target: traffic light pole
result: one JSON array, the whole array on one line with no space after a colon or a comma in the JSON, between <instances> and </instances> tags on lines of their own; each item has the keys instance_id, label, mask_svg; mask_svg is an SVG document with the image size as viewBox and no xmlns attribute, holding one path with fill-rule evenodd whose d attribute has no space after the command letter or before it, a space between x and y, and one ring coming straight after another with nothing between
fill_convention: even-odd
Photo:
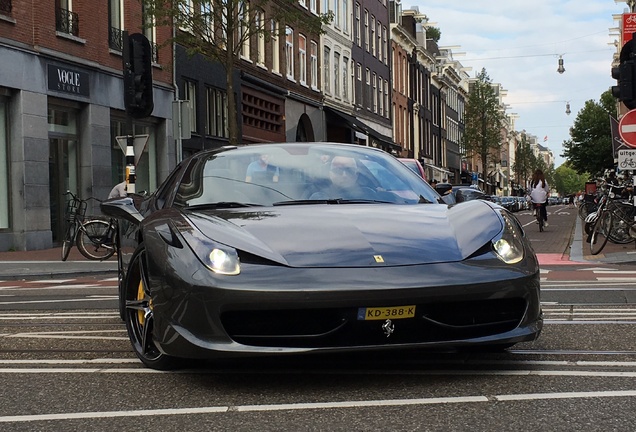
<instances>
[{"instance_id":1,"label":"traffic light pole","mask_svg":"<svg viewBox=\"0 0 636 432\"><path fill-rule=\"evenodd\" d=\"M153 99L152 62L152 51L149 40L142 33L135 33L129 36L127 31L122 31L123 43L122 57L124 93L124 103L127 115L126 148L125 156L126 160L126 171L125 175L128 193L135 193L135 185L136 177L134 144L135 140L133 118L144 118L150 116L154 108Z\"/></svg>"},{"instance_id":2,"label":"traffic light pole","mask_svg":"<svg viewBox=\"0 0 636 432\"><path fill-rule=\"evenodd\" d=\"M127 143L126 148L125 163L126 161L125 173L127 188L128 193L135 193L135 189L136 173L135 168L134 145L134 130L133 119L131 115L127 115L127 137L126 141Z\"/></svg>"}]
</instances>

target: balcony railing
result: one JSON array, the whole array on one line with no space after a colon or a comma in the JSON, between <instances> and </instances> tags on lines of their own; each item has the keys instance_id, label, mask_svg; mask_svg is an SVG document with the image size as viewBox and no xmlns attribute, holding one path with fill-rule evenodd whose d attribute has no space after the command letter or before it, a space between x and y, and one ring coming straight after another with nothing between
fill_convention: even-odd
<instances>
[{"instance_id":1,"label":"balcony railing","mask_svg":"<svg viewBox=\"0 0 636 432\"><path fill-rule=\"evenodd\" d=\"M56 30L60 32L70 34L74 36L79 36L79 18L77 13L64 9L60 8L56 12Z\"/></svg>"},{"instance_id":2,"label":"balcony railing","mask_svg":"<svg viewBox=\"0 0 636 432\"><path fill-rule=\"evenodd\" d=\"M123 34L121 29L113 27L110 27L109 34L109 47L114 50L123 51Z\"/></svg>"},{"instance_id":3,"label":"balcony railing","mask_svg":"<svg viewBox=\"0 0 636 432\"><path fill-rule=\"evenodd\" d=\"M0 0L0 13L9 14L11 13L12 9L12 1L10 0Z\"/></svg>"}]
</instances>

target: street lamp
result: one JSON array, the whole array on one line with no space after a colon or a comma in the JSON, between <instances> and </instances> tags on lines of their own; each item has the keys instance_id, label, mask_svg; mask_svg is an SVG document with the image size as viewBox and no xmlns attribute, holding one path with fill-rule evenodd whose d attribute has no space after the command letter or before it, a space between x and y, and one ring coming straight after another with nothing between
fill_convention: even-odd
<instances>
[{"instance_id":1,"label":"street lamp","mask_svg":"<svg viewBox=\"0 0 636 432\"><path fill-rule=\"evenodd\" d=\"M558 67L557 72L561 74L565 72L564 64L562 56L560 54L558 62Z\"/></svg>"},{"instance_id":2,"label":"street lamp","mask_svg":"<svg viewBox=\"0 0 636 432\"><path fill-rule=\"evenodd\" d=\"M570 115L571 113L570 104L568 100L566 103L566 109L565 111L566 115Z\"/></svg>"}]
</instances>

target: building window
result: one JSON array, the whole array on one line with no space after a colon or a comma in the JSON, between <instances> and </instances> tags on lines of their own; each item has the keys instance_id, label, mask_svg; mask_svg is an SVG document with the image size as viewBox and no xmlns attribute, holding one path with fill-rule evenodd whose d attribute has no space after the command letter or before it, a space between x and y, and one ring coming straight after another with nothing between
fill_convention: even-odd
<instances>
[{"instance_id":1,"label":"building window","mask_svg":"<svg viewBox=\"0 0 636 432\"><path fill-rule=\"evenodd\" d=\"M257 47L256 60L258 65L263 66L265 62L265 37L264 33L265 25L265 16L263 10L258 10L255 14L255 25L259 32L258 36Z\"/></svg>"},{"instance_id":2,"label":"building window","mask_svg":"<svg viewBox=\"0 0 636 432\"><path fill-rule=\"evenodd\" d=\"M361 38L361 31L360 12L361 8L360 3L356 3L355 6L355 39L356 45L360 47L361 45L360 36Z\"/></svg>"},{"instance_id":3,"label":"building window","mask_svg":"<svg viewBox=\"0 0 636 432\"><path fill-rule=\"evenodd\" d=\"M382 38L383 44L382 42L383 55L384 63L388 65L389 64L388 49L389 43L388 45L387 34L387 27L383 25L382 32Z\"/></svg>"},{"instance_id":4,"label":"building window","mask_svg":"<svg viewBox=\"0 0 636 432\"><path fill-rule=\"evenodd\" d=\"M378 21L377 24L377 53L378 59L382 60L383 51L382 40L382 26L380 21Z\"/></svg>"},{"instance_id":5,"label":"building window","mask_svg":"<svg viewBox=\"0 0 636 432\"><path fill-rule=\"evenodd\" d=\"M342 0L342 17L343 15L342 24L342 29L345 34L349 34L349 27L348 25L349 21L349 17L348 8L349 0Z\"/></svg>"},{"instance_id":6,"label":"building window","mask_svg":"<svg viewBox=\"0 0 636 432\"><path fill-rule=\"evenodd\" d=\"M275 20L271 20L271 34L272 64L272 72L279 74L280 72L280 56L279 33L279 24Z\"/></svg>"},{"instance_id":7,"label":"building window","mask_svg":"<svg viewBox=\"0 0 636 432\"><path fill-rule=\"evenodd\" d=\"M10 217L9 208L9 161L8 154L9 156L8 145L9 147L8 136L7 119L8 103L4 98L0 97L0 229L9 228L10 224L9 215Z\"/></svg>"},{"instance_id":8,"label":"building window","mask_svg":"<svg viewBox=\"0 0 636 432\"><path fill-rule=\"evenodd\" d=\"M299 4L306 9L307 9L307 0L299 0Z\"/></svg>"},{"instance_id":9,"label":"building window","mask_svg":"<svg viewBox=\"0 0 636 432\"><path fill-rule=\"evenodd\" d=\"M56 31L68 34L75 36L79 36L79 18L78 14L72 11L72 0L56 0Z\"/></svg>"},{"instance_id":10,"label":"building window","mask_svg":"<svg viewBox=\"0 0 636 432\"><path fill-rule=\"evenodd\" d=\"M109 13L108 17L109 23L109 47L114 50L119 51L123 51L123 37L122 30L124 27L123 4L123 0L109 0Z\"/></svg>"},{"instance_id":11,"label":"building window","mask_svg":"<svg viewBox=\"0 0 636 432\"><path fill-rule=\"evenodd\" d=\"M378 79L377 97L378 101L378 113L380 116L384 116L384 109L383 86L383 82L380 76Z\"/></svg>"},{"instance_id":12,"label":"building window","mask_svg":"<svg viewBox=\"0 0 636 432\"><path fill-rule=\"evenodd\" d=\"M192 81L187 81L187 79L184 83L184 100L189 100L190 120L190 128L191 132L195 132L195 134L197 130L196 113L197 100L196 99L196 83Z\"/></svg>"},{"instance_id":13,"label":"building window","mask_svg":"<svg viewBox=\"0 0 636 432\"><path fill-rule=\"evenodd\" d=\"M375 16L372 16L371 18L370 31L370 35L369 35L371 43L371 55L376 56L376 49L375 28Z\"/></svg>"},{"instance_id":14,"label":"building window","mask_svg":"<svg viewBox=\"0 0 636 432\"><path fill-rule=\"evenodd\" d=\"M363 96L362 87L362 67L360 63L357 63L356 68L356 76L358 85L355 88L355 101L356 105L361 106L362 106L363 102L362 100Z\"/></svg>"},{"instance_id":15,"label":"building window","mask_svg":"<svg viewBox=\"0 0 636 432\"><path fill-rule=\"evenodd\" d=\"M287 26L286 29L285 59L286 63L286 75L289 80L294 80L294 47L293 40L294 32L291 27Z\"/></svg>"},{"instance_id":16,"label":"building window","mask_svg":"<svg viewBox=\"0 0 636 432\"><path fill-rule=\"evenodd\" d=\"M342 66L342 81L343 85L342 90L342 96L344 101L349 101L349 91L348 80L350 79L348 70L348 66L349 60L347 57L343 57Z\"/></svg>"},{"instance_id":17,"label":"building window","mask_svg":"<svg viewBox=\"0 0 636 432\"><path fill-rule=\"evenodd\" d=\"M330 48L325 45L323 56L323 89L326 94L330 94L331 89L330 88Z\"/></svg>"},{"instance_id":18,"label":"building window","mask_svg":"<svg viewBox=\"0 0 636 432\"><path fill-rule=\"evenodd\" d=\"M311 51L310 55L311 71L311 86L314 90L318 88L318 55L317 57L318 46L315 41L311 41Z\"/></svg>"},{"instance_id":19,"label":"building window","mask_svg":"<svg viewBox=\"0 0 636 432\"><path fill-rule=\"evenodd\" d=\"M365 9L364 14L364 28L365 26L364 33L364 37L365 41L364 42L366 51L369 52L369 14L368 10Z\"/></svg>"},{"instance_id":20,"label":"building window","mask_svg":"<svg viewBox=\"0 0 636 432\"><path fill-rule=\"evenodd\" d=\"M144 34L147 38L149 40L152 52L152 62L157 63L159 62L159 56L158 58L159 51L156 34L156 22L155 17L147 13L143 4L142 5L142 11L144 26Z\"/></svg>"},{"instance_id":21,"label":"building window","mask_svg":"<svg viewBox=\"0 0 636 432\"><path fill-rule=\"evenodd\" d=\"M201 32L203 37L206 41L210 42L214 40L214 23L213 8L211 0L202 0L200 4L200 9L202 24L202 30Z\"/></svg>"},{"instance_id":22,"label":"building window","mask_svg":"<svg viewBox=\"0 0 636 432\"><path fill-rule=\"evenodd\" d=\"M250 59L250 47L249 28L250 24L249 9L249 1L241 1L239 4L238 16L239 20L239 43L241 43L241 56L245 59Z\"/></svg>"},{"instance_id":23,"label":"building window","mask_svg":"<svg viewBox=\"0 0 636 432\"><path fill-rule=\"evenodd\" d=\"M365 77L366 88L367 90L365 95L365 99L364 104L369 111L371 108L371 77L371 73L369 68L366 68Z\"/></svg>"},{"instance_id":24,"label":"building window","mask_svg":"<svg viewBox=\"0 0 636 432\"><path fill-rule=\"evenodd\" d=\"M374 72L372 76L372 91L373 111L374 113L378 113L378 102L377 98L378 94L377 89L377 76L375 72Z\"/></svg>"},{"instance_id":25,"label":"building window","mask_svg":"<svg viewBox=\"0 0 636 432\"><path fill-rule=\"evenodd\" d=\"M340 5L339 0L333 0L333 9L332 11L334 15L334 24L336 28L341 28L341 16Z\"/></svg>"},{"instance_id":26,"label":"building window","mask_svg":"<svg viewBox=\"0 0 636 432\"><path fill-rule=\"evenodd\" d=\"M228 116L226 92L215 88L207 88L207 102L206 131L207 135L224 138L229 138L228 125Z\"/></svg>"},{"instance_id":27,"label":"building window","mask_svg":"<svg viewBox=\"0 0 636 432\"><path fill-rule=\"evenodd\" d=\"M12 0L1 0L0 3L0 14L10 15L12 10Z\"/></svg>"},{"instance_id":28,"label":"building window","mask_svg":"<svg viewBox=\"0 0 636 432\"><path fill-rule=\"evenodd\" d=\"M307 83L307 67L306 69L307 61L306 42L306 38L303 34L299 34L299 42L298 40L299 48L299 80L301 84L306 85Z\"/></svg>"},{"instance_id":29,"label":"building window","mask_svg":"<svg viewBox=\"0 0 636 432\"><path fill-rule=\"evenodd\" d=\"M178 21L178 25L180 29L187 32L191 32L192 28L192 24L191 19L194 13L194 7L193 0L186 0L186 1L178 3L179 12Z\"/></svg>"},{"instance_id":30,"label":"building window","mask_svg":"<svg viewBox=\"0 0 636 432\"><path fill-rule=\"evenodd\" d=\"M384 104L388 109L389 103L389 85L387 80L385 80L384 83ZM385 117L388 118L389 118L389 111L387 108L385 111Z\"/></svg>"},{"instance_id":31,"label":"building window","mask_svg":"<svg viewBox=\"0 0 636 432\"><path fill-rule=\"evenodd\" d=\"M334 52L334 93L336 97L340 97L340 53L336 52Z\"/></svg>"}]
</instances>

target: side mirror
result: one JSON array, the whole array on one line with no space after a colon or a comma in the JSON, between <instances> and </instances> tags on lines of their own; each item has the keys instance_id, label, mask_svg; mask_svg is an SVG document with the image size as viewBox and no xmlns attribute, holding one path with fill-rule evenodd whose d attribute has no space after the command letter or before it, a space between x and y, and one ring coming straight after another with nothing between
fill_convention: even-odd
<instances>
[{"instance_id":1,"label":"side mirror","mask_svg":"<svg viewBox=\"0 0 636 432\"><path fill-rule=\"evenodd\" d=\"M442 196L443 196L449 193L452 189L452 184L448 183L439 183L435 186L435 190Z\"/></svg>"},{"instance_id":2,"label":"side mirror","mask_svg":"<svg viewBox=\"0 0 636 432\"><path fill-rule=\"evenodd\" d=\"M135 203L132 197L124 197L122 198L116 198L102 202L100 206L101 210L104 214L112 217L124 219L138 226L143 219L143 217L136 208Z\"/></svg>"}]
</instances>

